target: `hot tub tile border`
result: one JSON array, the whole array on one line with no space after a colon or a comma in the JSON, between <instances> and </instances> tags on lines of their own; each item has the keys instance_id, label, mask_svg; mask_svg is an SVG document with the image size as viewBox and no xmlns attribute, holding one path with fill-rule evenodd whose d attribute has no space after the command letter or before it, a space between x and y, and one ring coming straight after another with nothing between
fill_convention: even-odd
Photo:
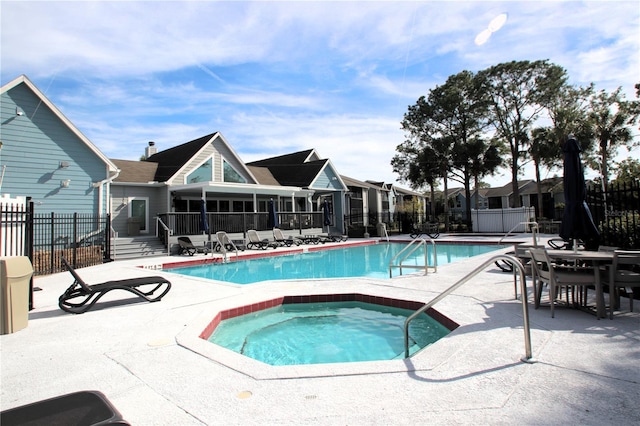
<instances>
[{"instance_id":1,"label":"hot tub tile border","mask_svg":"<svg viewBox=\"0 0 640 426\"><path fill-rule=\"evenodd\" d=\"M295 295L283 296L247 305L232 308L220 311L198 336L202 339L208 340L222 320L233 318L244 315L287 304L315 303L336 302L347 302L351 301L392 307L417 311L425 305L421 302L355 293L337 293L331 294ZM451 331L455 330L460 325L433 308L429 308L426 313Z\"/></svg>"}]
</instances>

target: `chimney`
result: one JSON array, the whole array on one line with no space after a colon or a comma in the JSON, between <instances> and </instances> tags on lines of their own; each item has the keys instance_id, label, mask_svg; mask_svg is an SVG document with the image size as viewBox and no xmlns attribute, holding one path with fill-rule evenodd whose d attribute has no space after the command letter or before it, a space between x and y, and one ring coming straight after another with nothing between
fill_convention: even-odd
<instances>
[{"instance_id":1,"label":"chimney","mask_svg":"<svg viewBox=\"0 0 640 426\"><path fill-rule=\"evenodd\" d=\"M157 153L157 149L155 146L155 142L149 140L148 145L145 149L145 159L149 159L148 158L156 153Z\"/></svg>"}]
</instances>

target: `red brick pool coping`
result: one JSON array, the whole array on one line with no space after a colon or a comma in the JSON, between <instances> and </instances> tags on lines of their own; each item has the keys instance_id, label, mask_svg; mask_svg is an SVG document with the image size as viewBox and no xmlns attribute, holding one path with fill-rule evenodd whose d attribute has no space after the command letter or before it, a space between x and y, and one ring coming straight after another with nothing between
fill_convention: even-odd
<instances>
[{"instance_id":1,"label":"red brick pool coping","mask_svg":"<svg viewBox=\"0 0 640 426\"><path fill-rule=\"evenodd\" d=\"M347 302L352 301L399 308L416 311L424 306L424 303L413 301L355 293L346 293L344 294L329 294L307 295L283 296L243 306L236 307L218 312L217 314L199 335L201 339L208 340L222 320L240 316L287 304L313 303L332 302ZM450 331L454 330L460 325L431 307L425 313L443 325Z\"/></svg>"}]
</instances>

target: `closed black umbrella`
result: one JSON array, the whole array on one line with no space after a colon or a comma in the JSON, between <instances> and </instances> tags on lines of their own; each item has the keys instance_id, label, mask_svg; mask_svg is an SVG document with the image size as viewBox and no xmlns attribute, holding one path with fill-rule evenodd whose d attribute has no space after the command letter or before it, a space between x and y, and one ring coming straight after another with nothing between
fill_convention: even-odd
<instances>
[{"instance_id":1,"label":"closed black umbrella","mask_svg":"<svg viewBox=\"0 0 640 426\"><path fill-rule=\"evenodd\" d=\"M279 227L278 216L276 211L276 207L274 202L273 199L270 199L268 207L268 227L272 229L274 228L278 228Z\"/></svg>"},{"instance_id":2,"label":"closed black umbrella","mask_svg":"<svg viewBox=\"0 0 640 426\"><path fill-rule=\"evenodd\" d=\"M330 227L329 226L331 223L331 217L330 213L329 204L327 200L325 199L323 203L323 220L324 226ZM328 229L327 227L327 231L328 233Z\"/></svg>"},{"instance_id":3,"label":"closed black umbrella","mask_svg":"<svg viewBox=\"0 0 640 426\"><path fill-rule=\"evenodd\" d=\"M209 227L207 217L206 202L203 198L201 201L200 214L200 228L202 232L206 233L209 231Z\"/></svg>"},{"instance_id":4,"label":"closed black umbrella","mask_svg":"<svg viewBox=\"0 0 640 426\"><path fill-rule=\"evenodd\" d=\"M591 213L586 203L586 187L583 168L580 158L580 148L575 138L571 134L563 147L564 155L564 174L563 179L565 204L559 236L566 241L581 239L585 242L586 248L597 250L599 243L599 232L593 221Z\"/></svg>"}]
</instances>

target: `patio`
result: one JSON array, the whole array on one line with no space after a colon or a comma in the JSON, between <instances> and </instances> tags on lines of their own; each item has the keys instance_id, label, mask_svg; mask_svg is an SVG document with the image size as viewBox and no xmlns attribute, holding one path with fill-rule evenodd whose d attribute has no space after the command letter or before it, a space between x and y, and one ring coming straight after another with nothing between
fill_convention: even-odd
<instances>
[{"instance_id":1,"label":"patio","mask_svg":"<svg viewBox=\"0 0 640 426\"><path fill-rule=\"evenodd\" d=\"M28 328L0 337L2 362L0 406L2 410L75 391L96 390L103 392L128 422L135 425L272 424L448 424L631 424L640 422L640 371L636 365L640 355L640 312L617 312L613 320L597 318L579 310L558 308L554 319L547 308L533 309L532 294L528 294L534 364L519 361L524 354L522 306L514 297L513 276L490 267L434 307L461 325L456 331L414 357L396 364L367 365L367 374L345 365L318 377L261 380L250 377L180 346L177 341L203 313L228 303L286 294L366 292L428 301L493 255L489 254L438 268L437 274L401 276L392 280L357 279L268 282L242 286L175 275L165 271L149 271L159 263L186 259L178 256L117 262L79 269L81 276L91 283L152 274L166 275L174 286L160 303L121 302L130 295L125 292L112 292L84 315L70 315L58 309L57 299L73 280L68 272L36 277L35 309L30 312ZM437 241L444 241L451 237L443 234ZM492 240L478 235L474 240Z\"/></svg>"}]
</instances>

